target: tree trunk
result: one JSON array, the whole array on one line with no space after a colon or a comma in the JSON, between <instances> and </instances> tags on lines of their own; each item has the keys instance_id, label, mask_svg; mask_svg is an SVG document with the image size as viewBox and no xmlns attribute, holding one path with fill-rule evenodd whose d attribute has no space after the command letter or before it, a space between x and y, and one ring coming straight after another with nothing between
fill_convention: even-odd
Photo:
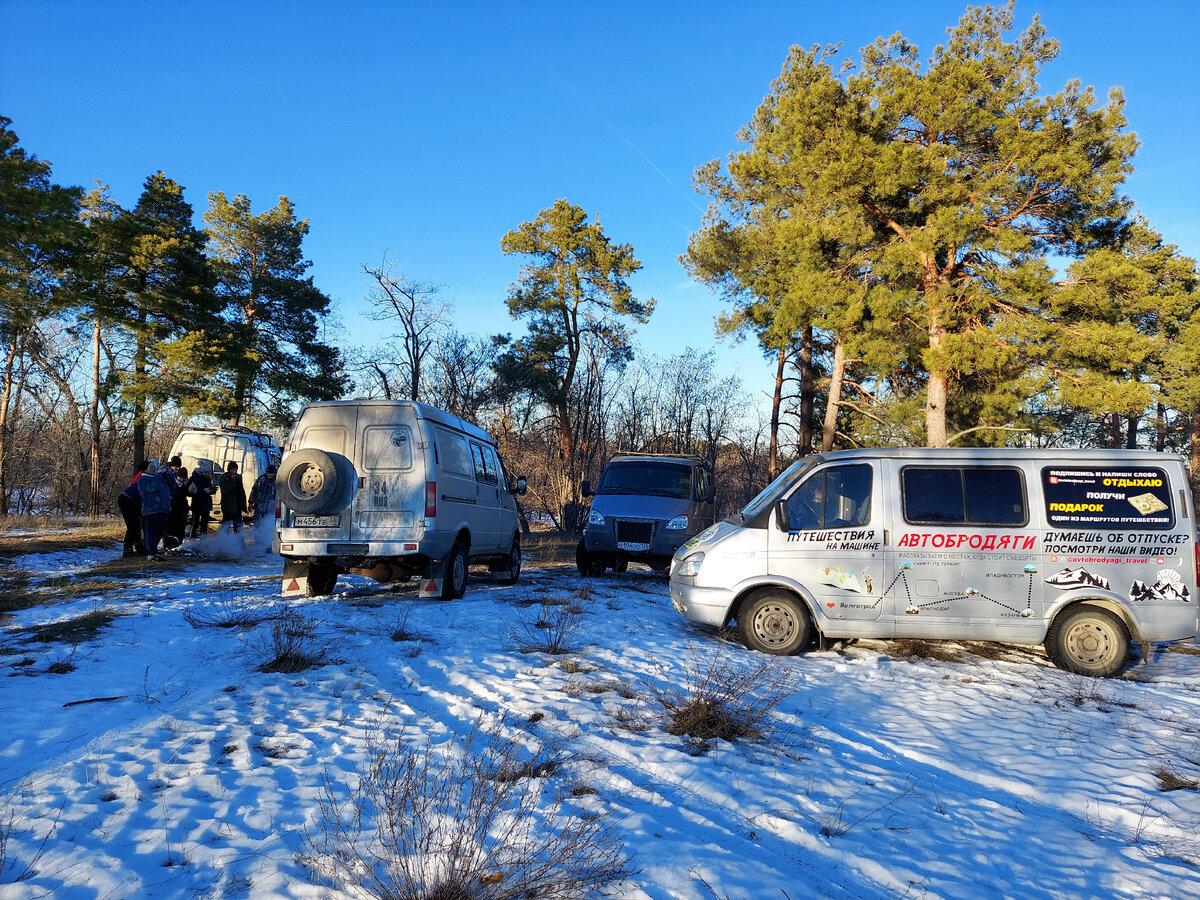
<instances>
[{"instance_id":1,"label":"tree trunk","mask_svg":"<svg viewBox=\"0 0 1200 900\"><path fill-rule=\"evenodd\" d=\"M832 451L835 443L837 428L837 421L840 403L840 398L846 365L844 344L839 340L835 343L833 363L830 380L825 418L823 423L821 449L822 453Z\"/></svg>"},{"instance_id":2,"label":"tree trunk","mask_svg":"<svg viewBox=\"0 0 1200 900\"><path fill-rule=\"evenodd\" d=\"M931 369L928 380L926 406L926 434L928 447L948 447L948 440L946 416L947 409L949 376L940 363L936 363L938 371ZM929 348L934 361L938 358L946 331L936 316L931 314L929 333Z\"/></svg>"},{"instance_id":3,"label":"tree trunk","mask_svg":"<svg viewBox=\"0 0 1200 900\"><path fill-rule=\"evenodd\" d=\"M147 367L146 361L147 351L145 334L147 319L147 315L144 307L139 307L136 345L134 359L134 382L135 386L132 407L133 416L132 429L132 439L135 470L140 470L141 464L146 458L145 453L146 431L144 390Z\"/></svg>"},{"instance_id":4,"label":"tree trunk","mask_svg":"<svg viewBox=\"0 0 1200 900\"><path fill-rule=\"evenodd\" d=\"M813 352L814 330L810 324L803 332L799 364L800 386L800 423L797 442L798 455L803 456L812 452L815 414L815 379L813 369Z\"/></svg>"},{"instance_id":5,"label":"tree trunk","mask_svg":"<svg viewBox=\"0 0 1200 900\"><path fill-rule=\"evenodd\" d=\"M779 474L778 453L778 437L787 351L787 347L781 347L778 352L777 363L770 424L768 458L768 476L771 481Z\"/></svg>"},{"instance_id":6,"label":"tree trunk","mask_svg":"<svg viewBox=\"0 0 1200 900\"><path fill-rule=\"evenodd\" d=\"M14 334L6 355L4 373L4 386L0 401L0 517L7 517L9 510L9 496L6 477L6 463L8 447L9 416L12 394L12 378L18 343L16 335Z\"/></svg>"},{"instance_id":7,"label":"tree trunk","mask_svg":"<svg viewBox=\"0 0 1200 900\"><path fill-rule=\"evenodd\" d=\"M1193 411L1191 419L1190 452L1191 452L1190 471L1194 480L1200 471L1200 408Z\"/></svg>"},{"instance_id":8,"label":"tree trunk","mask_svg":"<svg viewBox=\"0 0 1200 900\"><path fill-rule=\"evenodd\" d=\"M100 388L101 322L98 315L93 322L93 392L90 407L91 443L90 476L90 488L88 514L90 520L95 521L99 518L101 491L101 429L99 412Z\"/></svg>"},{"instance_id":9,"label":"tree trunk","mask_svg":"<svg viewBox=\"0 0 1200 900\"><path fill-rule=\"evenodd\" d=\"M1138 415L1130 415L1127 428L1126 441L1125 445L1127 449L1137 449L1138 433L1140 418Z\"/></svg>"},{"instance_id":10,"label":"tree trunk","mask_svg":"<svg viewBox=\"0 0 1200 900\"><path fill-rule=\"evenodd\" d=\"M1164 404L1160 402L1157 404L1156 449L1159 452L1164 452L1166 447L1167 428L1166 417L1166 410Z\"/></svg>"}]
</instances>

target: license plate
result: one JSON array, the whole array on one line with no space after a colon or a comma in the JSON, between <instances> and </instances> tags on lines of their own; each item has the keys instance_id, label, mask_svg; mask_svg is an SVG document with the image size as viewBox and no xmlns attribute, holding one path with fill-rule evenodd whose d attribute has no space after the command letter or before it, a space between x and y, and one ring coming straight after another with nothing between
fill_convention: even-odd
<instances>
[{"instance_id":1,"label":"license plate","mask_svg":"<svg viewBox=\"0 0 1200 900\"><path fill-rule=\"evenodd\" d=\"M324 516L303 515L293 517L293 527L307 527L330 528L340 527L341 519L341 515Z\"/></svg>"},{"instance_id":2,"label":"license plate","mask_svg":"<svg viewBox=\"0 0 1200 900\"><path fill-rule=\"evenodd\" d=\"M650 543L630 542L618 542L617 545L618 549L626 551L637 552L650 551Z\"/></svg>"}]
</instances>

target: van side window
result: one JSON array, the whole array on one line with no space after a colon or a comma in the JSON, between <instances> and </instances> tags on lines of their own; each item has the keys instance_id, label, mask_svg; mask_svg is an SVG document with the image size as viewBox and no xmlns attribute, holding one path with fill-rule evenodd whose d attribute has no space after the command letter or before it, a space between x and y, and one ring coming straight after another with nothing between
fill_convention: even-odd
<instances>
[{"instance_id":1,"label":"van side window","mask_svg":"<svg viewBox=\"0 0 1200 900\"><path fill-rule=\"evenodd\" d=\"M471 453L467 440L461 436L438 427L437 432L437 440L440 450L440 457L443 469L448 473L470 478L474 475Z\"/></svg>"},{"instance_id":2,"label":"van side window","mask_svg":"<svg viewBox=\"0 0 1200 900\"><path fill-rule=\"evenodd\" d=\"M491 450L473 442L470 445L473 462L474 474L477 481L481 483L498 484L494 460L494 456L490 461L485 450Z\"/></svg>"},{"instance_id":3,"label":"van side window","mask_svg":"<svg viewBox=\"0 0 1200 900\"><path fill-rule=\"evenodd\" d=\"M495 451L491 446L484 446L485 463L491 475L492 480L488 483L495 484L505 484L505 478L503 468Z\"/></svg>"},{"instance_id":4,"label":"van side window","mask_svg":"<svg viewBox=\"0 0 1200 900\"><path fill-rule=\"evenodd\" d=\"M996 526L1023 526L1028 523L1023 474L1019 469L993 466L932 467L908 466L901 471L904 519L911 524L946 524Z\"/></svg>"},{"instance_id":5,"label":"van side window","mask_svg":"<svg viewBox=\"0 0 1200 900\"><path fill-rule=\"evenodd\" d=\"M870 522L872 493L872 469L870 465L857 464L824 468L803 482L787 501L789 531L859 527Z\"/></svg>"},{"instance_id":6,"label":"van side window","mask_svg":"<svg viewBox=\"0 0 1200 900\"><path fill-rule=\"evenodd\" d=\"M362 456L364 467L369 470L404 470L412 468L413 462L412 442L410 429L402 424L382 427L374 426L365 429L364 438L364 448Z\"/></svg>"}]
</instances>

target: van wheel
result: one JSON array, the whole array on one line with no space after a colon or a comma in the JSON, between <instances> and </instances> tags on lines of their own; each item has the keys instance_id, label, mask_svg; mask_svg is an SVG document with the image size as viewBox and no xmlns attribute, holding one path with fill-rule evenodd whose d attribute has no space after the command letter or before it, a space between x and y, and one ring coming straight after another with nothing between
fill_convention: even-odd
<instances>
[{"instance_id":1,"label":"van wheel","mask_svg":"<svg viewBox=\"0 0 1200 900\"><path fill-rule=\"evenodd\" d=\"M629 560L623 556L618 556L613 562L612 569L615 574L623 574L627 572L629 563Z\"/></svg>"},{"instance_id":2,"label":"van wheel","mask_svg":"<svg viewBox=\"0 0 1200 900\"><path fill-rule=\"evenodd\" d=\"M603 575L605 570L605 564L602 557L597 554L593 554L586 550L582 538L577 546L576 555L577 570L585 578L599 577Z\"/></svg>"},{"instance_id":3,"label":"van wheel","mask_svg":"<svg viewBox=\"0 0 1200 900\"><path fill-rule=\"evenodd\" d=\"M442 600L450 600L462 598L465 594L468 577L468 560L466 548L461 543L455 543L452 548L448 559L443 587Z\"/></svg>"},{"instance_id":4,"label":"van wheel","mask_svg":"<svg viewBox=\"0 0 1200 900\"><path fill-rule=\"evenodd\" d=\"M289 454L276 478L277 498L296 513L309 514L335 513L347 508L352 498L356 481L356 473L350 460L340 454L327 452L314 448L305 448Z\"/></svg>"},{"instance_id":5,"label":"van wheel","mask_svg":"<svg viewBox=\"0 0 1200 900\"><path fill-rule=\"evenodd\" d=\"M509 555L501 565L499 583L503 585L515 585L519 579L522 561L519 537L514 534Z\"/></svg>"},{"instance_id":6,"label":"van wheel","mask_svg":"<svg viewBox=\"0 0 1200 900\"><path fill-rule=\"evenodd\" d=\"M1121 673L1128 659L1130 636L1124 622L1114 613L1096 606L1081 605L1069 609L1056 619L1047 635L1045 646L1048 656L1057 667L1078 674L1095 677L1110 677Z\"/></svg>"},{"instance_id":7,"label":"van wheel","mask_svg":"<svg viewBox=\"0 0 1200 900\"><path fill-rule=\"evenodd\" d=\"M812 624L807 609L794 595L782 590L772 589L758 592L746 600L738 611L737 618L739 630L746 645L752 649L775 655L788 655L796 653L807 644L812 630Z\"/></svg>"},{"instance_id":8,"label":"van wheel","mask_svg":"<svg viewBox=\"0 0 1200 900\"><path fill-rule=\"evenodd\" d=\"M331 594L336 584L338 573L336 565L312 563L309 567L308 579L305 589L305 596L310 597L324 596Z\"/></svg>"},{"instance_id":9,"label":"van wheel","mask_svg":"<svg viewBox=\"0 0 1200 900\"><path fill-rule=\"evenodd\" d=\"M653 571L660 574L667 571L670 567L672 558L669 556L653 556L648 560L648 564Z\"/></svg>"}]
</instances>

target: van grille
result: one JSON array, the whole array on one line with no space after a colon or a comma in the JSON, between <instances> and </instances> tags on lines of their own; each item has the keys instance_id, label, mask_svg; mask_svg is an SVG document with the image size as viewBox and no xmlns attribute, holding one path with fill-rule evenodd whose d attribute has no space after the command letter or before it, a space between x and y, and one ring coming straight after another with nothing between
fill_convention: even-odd
<instances>
[{"instance_id":1,"label":"van grille","mask_svg":"<svg viewBox=\"0 0 1200 900\"><path fill-rule=\"evenodd\" d=\"M617 541L621 543L640 543L647 544L651 543L653 534L653 522L638 522L617 520L616 525L616 533Z\"/></svg>"}]
</instances>

